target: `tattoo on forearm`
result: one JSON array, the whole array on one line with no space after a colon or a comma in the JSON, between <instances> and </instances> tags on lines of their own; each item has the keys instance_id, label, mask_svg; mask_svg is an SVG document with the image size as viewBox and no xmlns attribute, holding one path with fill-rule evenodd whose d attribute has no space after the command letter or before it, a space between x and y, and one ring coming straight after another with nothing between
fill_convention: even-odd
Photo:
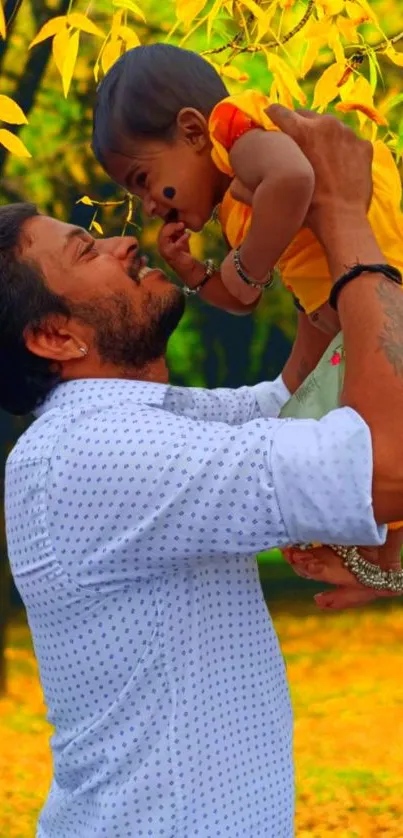
<instances>
[{"instance_id":1,"label":"tattoo on forearm","mask_svg":"<svg viewBox=\"0 0 403 838\"><path fill-rule=\"evenodd\" d=\"M403 294L400 289L400 299L395 286L389 281L385 279L380 281L376 286L377 294L381 303L385 317L383 330L379 338L379 343L380 347L384 352L396 375L403 378Z\"/></svg>"}]
</instances>

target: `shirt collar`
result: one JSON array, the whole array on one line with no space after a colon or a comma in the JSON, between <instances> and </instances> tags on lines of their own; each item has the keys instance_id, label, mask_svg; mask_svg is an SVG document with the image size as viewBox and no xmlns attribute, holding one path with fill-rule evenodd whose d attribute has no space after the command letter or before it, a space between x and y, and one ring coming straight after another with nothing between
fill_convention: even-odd
<instances>
[{"instance_id":1,"label":"shirt collar","mask_svg":"<svg viewBox=\"0 0 403 838\"><path fill-rule=\"evenodd\" d=\"M169 385L159 383L125 379L109 379L93 378L91 379L77 379L59 384L48 396L44 403L34 411L34 415L38 418L50 410L55 409L63 410L78 409L88 409L88 407L105 404L122 405L129 403L144 404L162 407Z\"/></svg>"}]
</instances>

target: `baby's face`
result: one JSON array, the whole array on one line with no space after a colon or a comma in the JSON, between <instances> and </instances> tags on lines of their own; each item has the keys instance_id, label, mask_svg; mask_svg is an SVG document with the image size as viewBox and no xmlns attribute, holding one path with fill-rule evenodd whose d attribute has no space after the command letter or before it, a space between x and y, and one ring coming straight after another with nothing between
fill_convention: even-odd
<instances>
[{"instance_id":1,"label":"baby's face","mask_svg":"<svg viewBox=\"0 0 403 838\"><path fill-rule=\"evenodd\" d=\"M327 302L310 314L309 318L313 325L314 325L322 331L334 337L339 332L341 327L339 318L337 312L332 308L328 302Z\"/></svg>"},{"instance_id":2,"label":"baby's face","mask_svg":"<svg viewBox=\"0 0 403 838\"><path fill-rule=\"evenodd\" d=\"M212 161L209 145L199 148L185 138L181 137L171 141L148 139L134 140L128 143L129 156L111 153L107 155L106 166L109 175L122 187L142 200L146 214L152 217L158 216L166 222L173 221L183 222L185 227L195 232L199 232L210 218L218 199L216 169Z\"/></svg>"}]
</instances>

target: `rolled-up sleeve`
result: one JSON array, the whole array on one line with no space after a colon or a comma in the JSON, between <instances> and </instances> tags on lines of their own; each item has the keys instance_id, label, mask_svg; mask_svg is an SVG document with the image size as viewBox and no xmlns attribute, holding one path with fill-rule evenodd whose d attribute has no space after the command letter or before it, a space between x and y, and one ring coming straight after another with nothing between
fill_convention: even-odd
<instances>
[{"instance_id":1,"label":"rolled-up sleeve","mask_svg":"<svg viewBox=\"0 0 403 838\"><path fill-rule=\"evenodd\" d=\"M371 435L368 427L357 413L349 408L342 408L331 412L319 421L307 420L290 420L282 422L274 438L272 449L272 464L273 480L279 505L289 539L291 543L319 541L326 544L335 543L345 545L371 545L384 543L386 536L386 528L376 524L373 513L372 494L373 461Z\"/></svg>"}]
</instances>

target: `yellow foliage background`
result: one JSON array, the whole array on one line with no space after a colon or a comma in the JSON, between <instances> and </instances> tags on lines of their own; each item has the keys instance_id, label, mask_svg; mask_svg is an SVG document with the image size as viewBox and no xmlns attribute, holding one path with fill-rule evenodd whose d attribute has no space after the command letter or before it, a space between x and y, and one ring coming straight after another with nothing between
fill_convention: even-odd
<instances>
[{"instance_id":1,"label":"yellow foliage background","mask_svg":"<svg viewBox=\"0 0 403 838\"><path fill-rule=\"evenodd\" d=\"M301 604L289 601L270 607L286 660L295 714L295 755L297 770L297 838L401 838L403 831L403 799L401 791L403 768L403 685L399 675L403 637L403 610L396 604L358 611L327 615L315 613L308 601ZM48 742L52 730L45 720L45 709L27 628L23 622L14 622L10 628L7 654L10 670L9 695L0 702L0 835L4 838L33 838L38 814L46 796L51 776L51 763Z\"/></svg>"}]
</instances>

